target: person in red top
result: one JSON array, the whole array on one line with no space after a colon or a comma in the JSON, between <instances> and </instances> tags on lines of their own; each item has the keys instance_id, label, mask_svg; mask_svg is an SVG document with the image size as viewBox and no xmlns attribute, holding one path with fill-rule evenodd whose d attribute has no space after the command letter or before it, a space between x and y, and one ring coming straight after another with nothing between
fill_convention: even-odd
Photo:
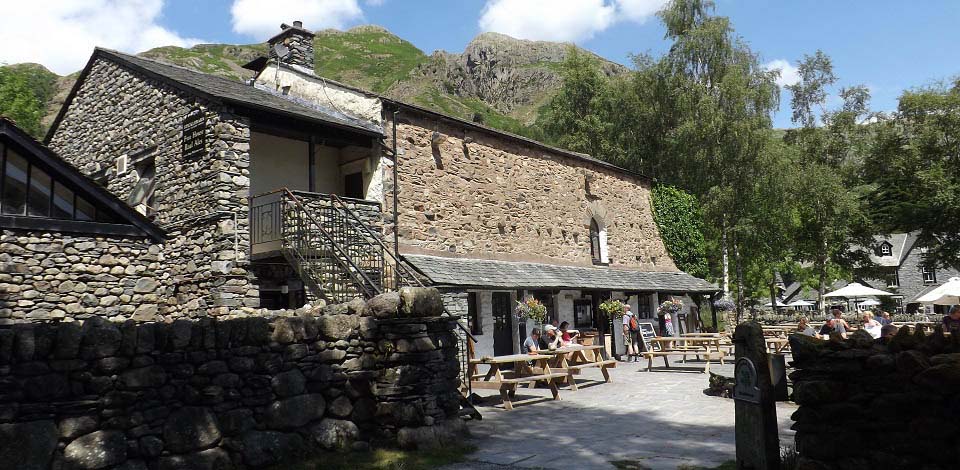
<instances>
[{"instance_id":1,"label":"person in red top","mask_svg":"<svg viewBox=\"0 0 960 470\"><path fill-rule=\"evenodd\" d=\"M565 346L569 344L576 344L576 339L579 334L579 332L575 330L568 330L569 322L565 321L560 324L561 337L562 343Z\"/></svg>"}]
</instances>

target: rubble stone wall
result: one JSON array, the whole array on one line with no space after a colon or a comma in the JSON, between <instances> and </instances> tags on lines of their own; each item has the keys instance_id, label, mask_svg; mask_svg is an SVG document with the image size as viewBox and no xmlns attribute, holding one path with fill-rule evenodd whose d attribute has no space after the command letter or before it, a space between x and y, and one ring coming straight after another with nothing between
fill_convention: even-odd
<instances>
[{"instance_id":1,"label":"rubble stone wall","mask_svg":"<svg viewBox=\"0 0 960 470\"><path fill-rule=\"evenodd\" d=\"M81 323L18 324L0 331L0 462L17 462L20 469L195 469L257 468L321 449L361 449L385 440L409 447L451 444L464 430L458 411L458 361L453 319L440 316L442 303L436 289L408 289L369 300L286 313L278 316L225 319L178 320L171 323L110 322L95 316Z\"/></svg>"},{"instance_id":2,"label":"rubble stone wall","mask_svg":"<svg viewBox=\"0 0 960 470\"><path fill-rule=\"evenodd\" d=\"M793 415L797 449L800 459L799 469L949 469L960 468L960 449L957 445L960 417L960 335L944 336L939 330L930 335L914 334L902 329L888 344L878 344L865 333L859 331L848 340L835 339L824 341L798 335L790 338L796 370L790 376L794 384L794 400L800 407Z\"/></svg>"},{"instance_id":3,"label":"rubble stone wall","mask_svg":"<svg viewBox=\"0 0 960 470\"><path fill-rule=\"evenodd\" d=\"M677 271L663 244L652 216L650 181L490 133L476 132L404 112L398 124L398 147L403 152L399 168L400 242L406 252L591 266L590 220L595 217L607 235L610 265L650 271ZM392 191L392 174L386 173L385 195ZM387 197L385 213L392 213L392 200ZM434 144L433 134L439 132L439 140Z\"/></svg>"},{"instance_id":4,"label":"rubble stone wall","mask_svg":"<svg viewBox=\"0 0 960 470\"><path fill-rule=\"evenodd\" d=\"M164 272L164 288L177 294L172 302L165 304L161 313L172 315L222 315L243 307L259 307L259 296L255 281L245 268L249 238L248 218L250 129L249 119L233 114L227 107L194 97L154 79L101 58L95 61L51 138L48 145L67 161L123 199L127 199L139 176L136 170L140 162L152 159L156 167L156 222L171 235L162 246L165 261L157 269ZM198 109L206 119L206 153L188 158L182 156L182 130L184 118ZM130 161L126 174L116 174L116 158L126 154Z\"/></svg>"}]
</instances>

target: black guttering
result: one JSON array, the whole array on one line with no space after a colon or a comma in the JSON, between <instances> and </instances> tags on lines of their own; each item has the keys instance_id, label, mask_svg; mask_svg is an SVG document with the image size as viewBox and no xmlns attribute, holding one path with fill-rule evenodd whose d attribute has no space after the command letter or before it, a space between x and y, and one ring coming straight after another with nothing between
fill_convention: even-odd
<instances>
[{"instance_id":1,"label":"black guttering","mask_svg":"<svg viewBox=\"0 0 960 470\"><path fill-rule=\"evenodd\" d=\"M102 205L109 208L137 229L138 233L129 231L119 226L111 228L105 227L105 233L117 235L147 236L160 243L166 238L166 233L154 223L99 185L92 181L50 149L30 136L6 119L0 119L0 134L5 136L40 160L58 176L85 192ZM38 226L39 222L5 219L3 225L7 228L41 229L62 230L74 232L82 230L84 224L103 226L117 224L105 224L92 222L54 221Z\"/></svg>"}]
</instances>

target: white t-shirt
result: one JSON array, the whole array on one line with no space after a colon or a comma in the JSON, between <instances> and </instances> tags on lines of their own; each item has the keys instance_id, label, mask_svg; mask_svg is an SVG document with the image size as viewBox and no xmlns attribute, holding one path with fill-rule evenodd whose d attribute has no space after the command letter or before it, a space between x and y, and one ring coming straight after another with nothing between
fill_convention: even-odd
<instances>
[{"instance_id":1,"label":"white t-shirt","mask_svg":"<svg viewBox=\"0 0 960 470\"><path fill-rule=\"evenodd\" d=\"M630 319L634 314L632 313L634 312L625 312L622 318L622 324L624 325L628 325L629 327Z\"/></svg>"}]
</instances>

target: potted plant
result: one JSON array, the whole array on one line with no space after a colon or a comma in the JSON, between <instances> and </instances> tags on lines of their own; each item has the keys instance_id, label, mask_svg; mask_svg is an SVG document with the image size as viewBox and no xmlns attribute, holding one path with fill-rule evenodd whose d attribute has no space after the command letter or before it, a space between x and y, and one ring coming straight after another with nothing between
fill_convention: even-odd
<instances>
[{"instance_id":1,"label":"potted plant","mask_svg":"<svg viewBox=\"0 0 960 470\"><path fill-rule=\"evenodd\" d=\"M624 304L621 300L615 299L610 299L599 304L599 310L612 319L619 319L623 317L624 313Z\"/></svg>"},{"instance_id":2,"label":"potted plant","mask_svg":"<svg viewBox=\"0 0 960 470\"><path fill-rule=\"evenodd\" d=\"M734 311L735 313L736 306L734 302L727 298L722 298L715 301L713 305L715 311L720 312L722 315L724 320L725 328L729 329L736 325L735 316ZM719 330L719 325L714 325L718 332Z\"/></svg>"}]
</instances>

